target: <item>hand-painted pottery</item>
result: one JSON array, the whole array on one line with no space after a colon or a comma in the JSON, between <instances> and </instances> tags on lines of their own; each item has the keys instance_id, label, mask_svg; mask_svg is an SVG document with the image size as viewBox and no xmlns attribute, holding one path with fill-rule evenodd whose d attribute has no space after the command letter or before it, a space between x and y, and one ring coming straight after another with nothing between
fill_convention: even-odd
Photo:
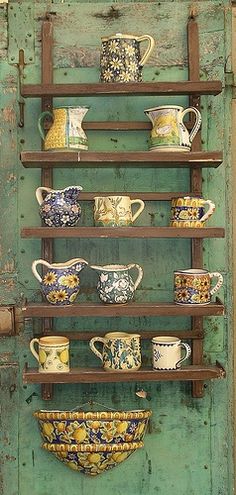
<instances>
[{"instance_id":1,"label":"hand-painted pottery","mask_svg":"<svg viewBox=\"0 0 236 495\"><path fill-rule=\"evenodd\" d=\"M69 468L87 475L96 476L105 472L118 465L125 460L138 449L143 447L143 442L132 442L123 444L92 445L67 445L65 444L55 445L44 443L42 447L55 455L57 459L63 462ZM91 447L96 447L96 449L92 449Z\"/></svg>"},{"instance_id":2,"label":"hand-painted pottery","mask_svg":"<svg viewBox=\"0 0 236 495\"><path fill-rule=\"evenodd\" d=\"M48 302L54 305L69 305L74 302L79 292L80 285L80 281L78 274L88 263L84 259L76 258L63 263L53 263L51 264L46 261L41 259L35 260L32 264L32 270L34 275L41 285L41 289ZM48 269L42 278L37 271L36 267L40 264L48 268Z\"/></svg>"},{"instance_id":3,"label":"hand-painted pottery","mask_svg":"<svg viewBox=\"0 0 236 495\"><path fill-rule=\"evenodd\" d=\"M180 270L174 272L174 302L178 304L184 305L189 304L200 305L204 305L209 304L211 300L211 296L219 290L223 283L223 278L221 274L217 272L210 273L206 270L202 269L190 269L186 270ZM217 283L211 290L211 279L214 277L219 278Z\"/></svg>"},{"instance_id":4,"label":"hand-painted pottery","mask_svg":"<svg viewBox=\"0 0 236 495\"><path fill-rule=\"evenodd\" d=\"M192 142L200 127L201 123L201 114L196 108L192 107L187 108L184 110L182 106L166 105L148 109L144 111L151 121L153 126L150 139L150 151L190 151ZM194 113L196 117L195 123L190 133L190 135L184 124L183 119L186 114L191 112Z\"/></svg>"},{"instance_id":5,"label":"hand-painted pottery","mask_svg":"<svg viewBox=\"0 0 236 495\"><path fill-rule=\"evenodd\" d=\"M140 335L136 334L130 334L123 332L110 332L105 335L105 337L95 337L91 339L89 344L91 349L99 358L103 364L104 370L113 370L118 372L123 371L132 371L140 369L141 363ZM103 348L102 355L95 346L95 342L99 342L103 343Z\"/></svg>"},{"instance_id":6,"label":"hand-painted pottery","mask_svg":"<svg viewBox=\"0 0 236 495\"><path fill-rule=\"evenodd\" d=\"M32 339L30 343L30 349L32 353L37 360L39 364L39 372L58 372L56 373L65 372L69 372L69 341L66 337L60 336L44 336L39 339L37 338ZM35 344L38 343L39 352L37 353L35 349Z\"/></svg>"},{"instance_id":7,"label":"hand-painted pottery","mask_svg":"<svg viewBox=\"0 0 236 495\"><path fill-rule=\"evenodd\" d=\"M181 198L173 198L171 205L171 219L170 226L175 227L185 227L200 228L204 227L206 221L211 217L215 210L215 204L210 200L205 200L201 198L197 197L189 197L188 196ZM204 205L208 205L209 207L206 213L204 211Z\"/></svg>"},{"instance_id":8,"label":"hand-painted pottery","mask_svg":"<svg viewBox=\"0 0 236 495\"><path fill-rule=\"evenodd\" d=\"M75 107L69 106L67 107L60 107L53 110L53 115L51 112L47 111L41 113L38 120L38 127L41 137L44 142L44 146L45 150L55 150L59 151L78 150L88 150L88 141L85 133L82 127L82 121L89 109L89 107ZM52 119L53 123L45 137L45 135L42 123L46 117Z\"/></svg>"},{"instance_id":9,"label":"hand-painted pottery","mask_svg":"<svg viewBox=\"0 0 236 495\"><path fill-rule=\"evenodd\" d=\"M38 420L41 434L44 442L43 447L48 450L54 452L59 460L66 463L68 467L90 475L97 475L119 464L138 448L143 447L143 440L151 413L149 410L137 410L135 411L113 411L91 412L47 411L38 411L33 414Z\"/></svg>"},{"instance_id":10,"label":"hand-painted pottery","mask_svg":"<svg viewBox=\"0 0 236 495\"><path fill-rule=\"evenodd\" d=\"M99 266L91 265L91 268L98 272L99 276L99 279L97 287L99 297L101 301L105 303L116 304L123 304L128 302L132 300L134 296L135 291L140 283L143 277L143 271L141 267L137 264L130 264L128 265L109 265ZM138 271L138 276L135 282L133 280L130 274L130 270L135 267Z\"/></svg>"},{"instance_id":11,"label":"hand-painted pottery","mask_svg":"<svg viewBox=\"0 0 236 495\"><path fill-rule=\"evenodd\" d=\"M165 336L155 337L152 339L153 351L153 370L159 370L178 369L183 361L185 361L191 354L191 349L189 345L185 343L181 342L181 340L176 337ZM181 348L185 348L185 356L181 358Z\"/></svg>"},{"instance_id":12,"label":"hand-painted pottery","mask_svg":"<svg viewBox=\"0 0 236 495\"><path fill-rule=\"evenodd\" d=\"M125 226L129 226L133 224L143 210L145 205L143 201L139 199L132 200L127 196L108 196L106 197L95 197L94 199L95 203L94 208L94 220L96 226L109 227ZM133 215L131 207L135 204L139 204L139 207L135 214Z\"/></svg>"},{"instance_id":13,"label":"hand-painted pottery","mask_svg":"<svg viewBox=\"0 0 236 495\"><path fill-rule=\"evenodd\" d=\"M39 187L36 191L36 197L40 206L39 213L45 224L51 227L68 227L75 226L79 221L81 213L81 208L78 201L80 192L83 188L80 186L70 186L62 190L55 190L45 187ZM44 198L43 193L47 193Z\"/></svg>"},{"instance_id":14,"label":"hand-painted pottery","mask_svg":"<svg viewBox=\"0 0 236 495\"><path fill-rule=\"evenodd\" d=\"M124 83L129 82L142 82L142 67L147 61L154 47L154 40L150 35L136 36L118 33L109 37L102 37L102 43L100 64L101 66L101 82L111 83L118 82ZM140 43L143 41L148 41L148 47L142 58L140 52Z\"/></svg>"}]
</instances>

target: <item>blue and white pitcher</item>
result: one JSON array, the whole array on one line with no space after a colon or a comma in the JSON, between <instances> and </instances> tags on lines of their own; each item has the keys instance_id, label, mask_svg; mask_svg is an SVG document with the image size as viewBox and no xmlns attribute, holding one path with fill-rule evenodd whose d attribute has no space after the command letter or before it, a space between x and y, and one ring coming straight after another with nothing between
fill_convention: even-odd
<instances>
[{"instance_id":1,"label":"blue and white pitcher","mask_svg":"<svg viewBox=\"0 0 236 495\"><path fill-rule=\"evenodd\" d=\"M99 276L99 281L97 287L99 297L101 301L105 303L116 304L123 304L128 302L132 300L134 296L135 291L139 285L143 277L143 269L137 264L131 264L127 265L112 265L98 266L92 265L91 268L98 272ZM133 280L130 274L130 270L134 268L138 269L138 276L135 282Z\"/></svg>"},{"instance_id":2,"label":"blue and white pitcher","mask_svg":"<svg viewBox=\"0 0 236 495\"><path fill-rule=\"evenodd\" d=\"M45 187L38 187L36 191L36 198L40 206L39 213L45 224L51 227L71 227L76 225L80 219L81 211L80 205L78 201L80 192L83 188L80 186L70 186L62 190L55 190Z\"/></svg>"}]
</instances>

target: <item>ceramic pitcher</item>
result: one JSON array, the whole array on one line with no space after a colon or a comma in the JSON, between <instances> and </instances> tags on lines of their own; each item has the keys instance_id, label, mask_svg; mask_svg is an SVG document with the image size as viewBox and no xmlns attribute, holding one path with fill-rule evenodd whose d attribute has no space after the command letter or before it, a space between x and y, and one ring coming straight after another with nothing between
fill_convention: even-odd
<instances>
[{"instance_id":1,"label":"ceramic pitcher","mask_svg":"<svg viewBox=\"0 0 236 495\"><path fill-rule=\"evenodd\" d=\"M162 336L158 337L154 337L152 340L153 350L153 370L159 370L178 369L183 361L185 361L191 354L191 349L189 345L185 343L181 342L180 338L168 336ZM181 357L181 349L185 349L185 353L184 357Z\"/></svg>"},{"instance_id":2,"label":"ceramic pitcher","mask_svg":"<svg viewBox=\"0 0 236 495\"><path fill-rule=\"evenodd\" d=\"M182 198L173 198L171 205L171 219L170 226L175 227L187 227L200 228L204 227L206 221L211 217L215 210L215 204L210 200L206 200L202 198L196 197L191 197L187 196ZM208 209L205 213L204 207L208 205Z\"/></svg>"},{"instance_id":3,"label":"ceramic pitcher","mask_svg":"<svg viewBox=\"0 0 236 495\"><path fill-rule=\"evenodd\" d=\"M192 142L200 127L201 123L201 114L196 108L190 107L185 109L181 106L171 105L167 105L163 106L148 109L144 111L151 121L153 126L150 139L150 151L190 151ZM194 125L190 133L190 135L183 121L184 116L189 113L193 113L196 117Z\"/></svg>"},{"instance_id":4,"label":"ceramic pitcher","mask_svg":"<svg viewBox=\"0 0 236 495\"><path fill-rule=\"evenodd\" d=\"M80 280L78 274L88 263L83 258L75 258L63 263L49 263L42 259L35 260L32 264L32 270L34 275L41 285L41 289L48 302L54 305L68 305L74 302L79 292L80 284ZM37 270L37 265L44 265L47 269L46 273L41 277Z\"/></svg>"},{"instance_id":5,"label":"ceramic pitcher","mask_svg":"<svg viewBox=\"0 0 236 495\"><path fill-rule=\"evenodd\" d=\"M180 270L174 272L174 300L176 304L187 305L185 304L204 305L209 304L211 300L211 296L219 290L223 283L223 278L221 274L217 272L210 273L210 272L204 269L199 269L194 269ZM211 282L212 278L217 278L218 280L214 287L211 288Z\"/></svg>"},{"instance_id":6,"label":"ceramic pitcher","mask_svg":"<svg viewBox=\"0 0 236 495\"><path fill-rule=\"evenodd\" d=\"M135 36L128 34L117 33L117 34L102 38L101 57L100 61L101 69L101 82L111 83L112 82L120 82L124 83L129 82L142 82L142 68L147 61L154 47L154 40L150 35ZM144 41L148 41L148 46L142 58L140 52L140 43Z\"/></svg>"},{"instance_id":7,"label":"ceramic pitcher","mask_svg":"<svg viewBox=\"0 0 236 495\"><path fill-rule=\"evenodd\" d=\"M32 353L37 360L39 364L39 372L69 372L69 341L66 337L60 336L44 336L44 337L32 339L30 343L30 349ZM38 346L38 353L35 349L35 344L39 345Z\"/></svg>"},{"instance_id":8,"label":"ceramic pitcher","mask_svg":"<svg viewBox=\"0 0 236 495\"><path fill-rule=\"evenodd\" d=\"M67 107L60 107L53 109L53 113L46 111L40 114L38 121L38 127L41 137L44 141L44 146L45 150L55 150L59 151L78 150L88 150L88 141L85 133L82 127L82 120L88 111L89 107L75 107L69 106ZM46 117L51 119L53 123L45 137L43 126L43 122Z\"/></svg>"},{"instance_id":9,"label":"ceramic pitcher","mask_svg":"<svg viewBox=\"0 0 236 495\"><path fill-rule=\"evenodd\" d=\"M80 205L78 201L80 192L83 188L80 186L70 186L62 190L56 190L45 187L39 187L36 191L36 198L40 206L39 213L46 225L56 227L68 227L75 226L80 219L81 209Z\"/></svg>"},{"instance_id":10,"label":"ceramic pitcher","mask_svg":"<svg viewBox=\"0 0 236 495\"><path fill-rule=\"evenodd\" d=\"M94 221L96 226L105 226L109 227L124 226L128 226L133 224L143 210L145 205L143 201L139 199L132 200L127 196L109 196L105 197L95 197L94 199L95 203L94 208ZM140 205L138 209L133 215L132 210L132 205L136 204Z\"/></svg>"},{"instance_id":11,"label":"ceramic pitcher","mask_svg":"<svg viewBox=\"0 0 236 495\"><path fill-rule=\"evenodd\" d=\"M127 265L114 265L96 266L94 265L90 267L99 273L99 279L97 287L99 297L101 301L105 303L116 304L123 304L128 302L132 300L134 296L135 291L139 285L143 277L143 271L141 267L137 264L131 264ZM135 267L138 271L138 276L135 282L133 280L129 272Z\"/></svg>"},{"instance_id":12,"label":"ceramic pitcher","mask_svg":"<svg viewBox=\"0 0 236 495\"><path fill-rule=\"evenodd\" d=\"M99 357L103 364L104 370L125 371L131 371L138 370L141 365L140 336L137 334L130 334L123 332L110 332L105 335L105 337L96 337L91 339L89 345L94 354ZM95 346L95 342L101 342L104 346L101 354Z\"/></svg>"}]
</instances>

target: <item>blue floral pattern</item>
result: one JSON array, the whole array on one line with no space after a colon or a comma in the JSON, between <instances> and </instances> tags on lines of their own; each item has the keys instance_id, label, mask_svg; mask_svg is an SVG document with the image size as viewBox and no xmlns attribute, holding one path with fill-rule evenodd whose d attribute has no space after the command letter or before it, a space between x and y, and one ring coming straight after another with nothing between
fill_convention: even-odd
<instances>
[{"instance_id":1,"label":"blue floral pattern","mask_svg":"<svg viewBox=\"0 0 236 495\"><path fill-rule=\"evenodd\" d=\"M39 212L41 217L45 223L47 225L51 227L68 227L75 226L78 222L80 218L81 214L81 208L78 202L81 187L72 186L65 189L61 191L59 190L48 193L40 207Z\"/></svg>"},{"instance_id":2,"label":"blue floral pattern","mask_svg":"<svg viewBox=\"0 0 236 495\"><path fill-rule=\"evenodd\" d=\"M140 64L141 57L139 43L136 39L122 38L117 38L115 39L111 39L102 42L102 47L100 63L101 67L101 82L142 82L142 67Z\"/></svg>"}]
</instances>

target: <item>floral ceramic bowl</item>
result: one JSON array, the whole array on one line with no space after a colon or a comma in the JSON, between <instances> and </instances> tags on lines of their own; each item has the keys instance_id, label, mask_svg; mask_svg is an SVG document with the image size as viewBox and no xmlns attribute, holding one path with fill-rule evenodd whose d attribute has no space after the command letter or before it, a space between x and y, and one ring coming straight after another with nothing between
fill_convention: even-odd
<instances>
[{"instance_id":1,"label":"floral ceramic bowl","mask_svg":"<svg viewBox=\"0 0 236 495\"><path fill-rule=\"evenodd\" d=\"M55 456L69 467L75 470L94 476L100 474L106 470L110 469L127 459L133 452L143 446L143 440L148 422L152 412L148 410L137 410L135 411L111 412L88 412L38 411L33 414L38 420L41 434L44 441L43 448L54 453Z\"/></svg>"},{"instance_id":2,"label":"floral ceramic bowl","mask_svg":"<svg viewBox=\"0 0 236 495\"><path fill-rule=\"evenodd\" d=\"M95 476L104 472L120 464L139 448L143 447L143 442L132 442L121 444L95 445L71 445L59 444L57 445L45 443L41 446L47 450L54 453L57 459L63 462L67 467L91 476Z\"/></svg>"}]
</instances>

